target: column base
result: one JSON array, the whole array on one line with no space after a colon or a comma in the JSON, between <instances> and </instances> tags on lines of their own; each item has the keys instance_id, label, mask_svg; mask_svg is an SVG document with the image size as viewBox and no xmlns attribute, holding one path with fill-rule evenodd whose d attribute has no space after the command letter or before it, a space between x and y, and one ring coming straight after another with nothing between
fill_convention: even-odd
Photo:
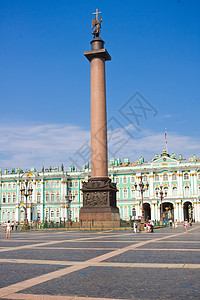
<instances>
[{"instance_id":1,"label":"column base","mask_svg":"<svg viewBox=\"0 0 200 300\"><path fill-rule=\"evenodd\" d=\"M82 187L83 195L83 206L80 210L79 219L82 222L93 222L95 221L100 222L105 221L107 222L120 221L120 217L119 210L116 206L116 191L117 191L115 183L111 182L110 178L106 177L98 178L92 178L87 182L83 182L83 189Z\"/></svg>"}]
</instances>

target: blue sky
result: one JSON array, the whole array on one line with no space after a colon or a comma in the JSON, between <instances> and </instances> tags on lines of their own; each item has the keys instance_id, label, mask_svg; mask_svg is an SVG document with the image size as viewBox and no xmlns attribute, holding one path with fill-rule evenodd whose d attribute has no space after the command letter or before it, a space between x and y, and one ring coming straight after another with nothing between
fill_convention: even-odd
<instances>
[{"instance_id":1,"label":"blue sky","mask_svg":"<svg viewBox=\"0 0 200 300\"><path fill-rule=\"evenodd\" d=\"M98 8L102 13L103 20L101 37L105 42L105 46L112 58L106 65L107 103L108 117L110 128L123 143L116 145L110 140L109 157L129 157L132 162L142 155L148 160L153 158L156 152L160 153L165 145L164 132L167 127L169 153L183 154L186 159L194 153L200 158L199 118L200 104L199 98L200 92L200 2L192 0L139 0L111 1L23 0L0 0L0 97L1 101L0 142L0 168L20 167L27 169L34 166L40 171L42 164L46 167L63 164L67 169L74 159L79 167L89 158L88 154L80 156L80 151L86 151L90 141L90 66L83 54L84 51L90 50L92 13ZM135 119L128 120L122 113L122 108L130 103L129 99L138 102L134 95L144 98L149 109L146 116L140 116L138 125Z\"/></svg>"}]
</instances>

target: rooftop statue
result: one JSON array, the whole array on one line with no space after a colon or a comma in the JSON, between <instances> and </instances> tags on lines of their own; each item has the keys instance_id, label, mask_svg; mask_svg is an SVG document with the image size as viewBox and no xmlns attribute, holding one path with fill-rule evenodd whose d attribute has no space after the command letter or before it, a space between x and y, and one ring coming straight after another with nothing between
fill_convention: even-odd
<instances>
[{"instance_id":1,"label":"rooftop statue","mask_svg":"<svg viewBox=\"0 0 200 300\"><path fill-rule=\"evenodd\" d=\"M96 15L96 19L95 16L92 20L92 29L94 28L93 32L91 33L96 37L98 37L99 36L101 31L101 27L102 17L100 17L99 21L98 18L98 14L102 13L97 11L99 10L97 8L95 13L92 13Z\"/></svg>"}]
</instances>

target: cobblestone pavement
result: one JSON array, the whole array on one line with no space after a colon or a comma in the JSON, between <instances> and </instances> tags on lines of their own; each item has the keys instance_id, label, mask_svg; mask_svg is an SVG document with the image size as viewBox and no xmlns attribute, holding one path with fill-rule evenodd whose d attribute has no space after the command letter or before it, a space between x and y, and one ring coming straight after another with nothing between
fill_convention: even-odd
<instances>
[{"instance_id":1,"label":"cobblestone pavement","mask_svg":"<svg viewBox=\"0 0 200 300\"><path fill-rule=\"evenodd\" d=\"M142 233L134 234L131 230L115 231L47 231L13 232L10 240L5 240L5 232L0 231L0 299L44 299L67 300L94 299L98 300L119 299L200 299L200 226L195 223L186 234L181 224L177 229L166 228L155 230L155 233Z\"/></svg>"}]
</instances>

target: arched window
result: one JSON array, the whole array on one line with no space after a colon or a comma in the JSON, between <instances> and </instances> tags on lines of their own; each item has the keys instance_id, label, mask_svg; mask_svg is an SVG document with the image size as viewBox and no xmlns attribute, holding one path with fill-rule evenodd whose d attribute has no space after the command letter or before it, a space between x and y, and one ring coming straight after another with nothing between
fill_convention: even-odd
<instances>
[{"instance_id":1,"label":"arched window","mask_svg":"<svg viewBox=\"0 0 200 300\"><path fill-rule=\"evenodd\" d=\"M51 193L51 202L54 202L54 193Z\"/></svg>"},{"instance_id":2,"label":"arched window","mask_svg":"<svg viewBox=\"0 0 200 300\"><path fill-rule=\"evenodd\" d=\"M185 197L189 197L189 191L190 193L189 188L189 186L185 186L184 191L185 189Z\"/></svg>"},{"instance_id":3,"label":"arched window","mask_svg":"<svg viewBox=\"0 0 200 300\"><path fill-rule=\"evenodd\" d=\"M172 194L173 196L177 196L177 187L173 187L172 190Z\"/></svg>"},{"instance_id":4,"label":"arched window","mask_svg":"<svg viewBox=\"0 0 200 300\"><path fill-rule=\"evenodd\" d=\"M184 173L184 180L189 180L189 174L188 173Z\"/></svg>"},{"instance_id":5,"label":"arched window","mask_svg":"<svg viewBox=\"0 0 200 300\"><path fill-rule=\"evenodd\" d=\"M134 183L135 181L135 177L133 176L131 176L131 183Z\"/></svg>"},{"instance_id":6,"label":"arched window","mask_svg":"<svg viewBox=\"0 0 200 300\"><path fill-rule=\"evenodd\" d=\"M37 203L40 203L41 201L41 194L39 192L37 195Z\"/></svg>"},{"instance_id":7,"label":"arched window","mask_svg":"<svg viewBox=\"0 0 200 300\"><path fill-rule=\"evenodd\" d=\"M154 175L154 180L157 181L159 181L159 175L157 174Z\"/></svg>"},{"instance_id":8,"label":"arched window","mask_svg":"<svg viewBox=\"0 0 200 300\"><path fill-rule=\"evenodd\" d=\"M172 178L173 182L175 180L177 180L177 174L175 173L173 175L172 173Z\"/></svg>"},{"instance_id":9,"label":"arched window","mask_svg":"<svg viewBox=\"0 0 200 300\"><path fill-rule=\"evenodd\" d=\"M116 196L118 200L120 197L120 190L118 188Z\"/></svg>"},{"instance_id":10,"label":"arched window","mask_svg":"<svg viewBox=\"0 0 200 300\"><path fill-rule=\"evenodd\" d=\"M124 189L123 192L123 198L126 199L127 199L127 189Z\"/></svg>"},{"instance_id":11,"label":"arched window","mask_svg":"<svg viewBox=\"0 0 200 300\"><path fill-rule=\"evenodd\" d=\"M135 198L135 190L133 189L131 189L131 198Z\"/></svg>"},{"instance_id":12,"label":"arched window","mask_svg":"<svg viewBox=\"0 0 200 300\"><path fill-rule=\"evenodd\" d=\"M125 175L123 178L123 184L127 184L127 177Z\"/></svg>"},{"instance_id":13,"label":"arched window","mask_svg":"<svg viewBox=\"0 0 200 300\"><path fill-rule=\"evenodd\" d=\"M148 175L144 175L143 178L143 182L147 182L148 177L146 176Z\"/></svg>"},{"instance_id":14,"label":"arched window","mask_svg":"<svg viewBox=\"0 0 200 300\"><path fill-rule=\"evenodd\" d=\"M169 175L165 174L163 176L163 181L168 181L168 176Z\"/></svg>"},{"instance_id":15,"label":"arched window","mask_svg":"<svg viewBox=\"0 0 200 300\"><path fill-rule=\"evenodd\" d=\"M128 218L128 206L124 206L124 218Z\"/></svg>"},{"instance_id":16,"label":"arched window","mask_svg":"<svg viewBox=\"0 0 200 300\"><path fill-rule=\"evenodd\" d=\"M168 193L168 187L164 187L164 197L167 197Z\"/></svg>"}]
</instances>

